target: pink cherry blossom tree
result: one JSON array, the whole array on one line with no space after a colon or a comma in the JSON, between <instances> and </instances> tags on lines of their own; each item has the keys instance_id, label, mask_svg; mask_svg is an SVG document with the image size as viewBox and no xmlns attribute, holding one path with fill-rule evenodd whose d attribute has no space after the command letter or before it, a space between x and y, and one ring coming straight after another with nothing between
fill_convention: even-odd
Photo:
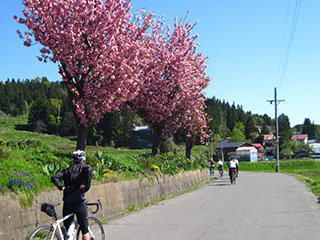
<instances>
[{"instance_id":1,"label":"pink cherry blossom tree","mask_svg":"<svg viewBox=\"0 0 320 240\"><path fill-rule=\"evenodd\" d=\"M175 20L173 33L170 33L170 26L163 27L165 23L163 19L159 18L152 26L152 33L145 38L148 51L148 62L141 71L141 75L143 79L143 84L137 96L133 100L129 100L127 103L152 129L154 137L152 152L155 155L159 153L161 143L163 139L173 134L186 123L191 116L204 120L206 119L193 115L202 114L205 112L197 111L198 104L202 104L199 97L204 89L209 83L209 79L205 77L206 61L207 58L196 52L197 46L195 42L197 35L193 36L191 34L194 27L190 22L184 23L184 19Z\"/></svg>"},{"instance_id":2,"label":"pink cherry blossom tree","mask_svg":"<svg viewBox=\"0 0 320 240\"><path fill-rule=\"evenodd\" d=\"M185 142L186 144L186 157L190 159L191 155L192 149L197 138L200 138L200 142L203 143L205 139L209 138L210 136L209 128L207 124L212 119L208 119L205 110L206 107L204 101L205 101L204 97L200 94L197 99L193 100L196 102L193 106L193 110L188 112L188 114L184 116L185 120L183 122L183 126L181 127L183 130L185 134L186 138Z\"/></svg>"},{"instance_id":3,"label":"pink cherry blossom tree","mask_svg":"<svg viewBox=\"0 0 320 240\"><path fill-rule=\"evenodd\" d=\"M142 83L140 71L144 63L144 51L142 47L144 43L144 35L152 19L152 15L136 13L133 17L130 13L131 5L129 1L124 0L24 0L22 2L26 7L21 18L14 16L17 22L26 25L29 31L22 33L18 31L19 36L24 39L24 46L31 46L34 42L38 42L42 45L41 54L38 59L45 62L50 61L59 63L59 72L62 76L62 82L67 86L69 98L72 104L72 109L77 125L77 149L86 149L87 127L92 121L98 122L105 112L119 108L123 102L133 100L136 96Z\"/></svg>"}]
</instances>

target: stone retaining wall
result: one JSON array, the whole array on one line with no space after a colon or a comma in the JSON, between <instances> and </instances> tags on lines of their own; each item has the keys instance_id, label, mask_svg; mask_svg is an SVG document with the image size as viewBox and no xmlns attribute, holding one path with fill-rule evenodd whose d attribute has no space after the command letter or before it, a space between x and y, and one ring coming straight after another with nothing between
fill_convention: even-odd
<instances>
[{"instance_id":1,"label":"stone retaining wall","mask_svg":"<svg viewBox=\"0 0 320 240\"><path fill-rule=\"evenodd\" d=\"M198 170L181 173L176 175L167 175L163 178L156 180L153 182L147 179L125 181L114 183L109 183L93 186L86 195L86 199L91 202L101 199L103 208L94 216L101 220L109 218L122 213L126 211L128 205L134 205L141 206L142 204L151 203L158 198L180 193L209 179L208 170ZM50 217L40 211L40 204L44 202L53 203L62 202L62 192L58 190L57 191L43 192L36 197L32 206L25 209L21 206L20 202L16 197L15 199L8 196L0 196L0 208L1 212L0 221L0 239L7 240L23 240L29 234L39 226L44 225L49 225L51 221ZM59 218L61 217L62 205L55 207ZM89 211L96 210L93 206Z\"/></svg>"}]
</instances>

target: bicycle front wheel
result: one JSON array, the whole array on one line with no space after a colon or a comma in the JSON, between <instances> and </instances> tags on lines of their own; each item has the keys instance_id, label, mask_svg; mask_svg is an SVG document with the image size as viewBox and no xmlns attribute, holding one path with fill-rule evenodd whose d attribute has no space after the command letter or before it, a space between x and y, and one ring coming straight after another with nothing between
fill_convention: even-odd
<instances>
[{"instance_id":1,"label":"bicycle front wheel","mask_svg":"<svg viewBox=\"0 0 320 240\"><path fill-rule=\"evenodd\" d=\"M94 217L88 217L88 226L90 237L91 240L105 240L105 235L103 227L100 221ZM83 238L82 232L81 231L79 227L78 229L77 236L77 240L82 240Z\"/></svg>"},{"instance_id":2,"label":"bicycle front wheel","mask_svg":"<svg viewBox=\"0 0 320 240\"><path fill-rule=\"evenodd\" d=\"M31 234L29 240L47 240L45 239L52 240L50 239L57 240L61 240L58 235L57 232L54 232L52 227L50 226L42 226L38 228Z\"/></svg>"}]
</instances>

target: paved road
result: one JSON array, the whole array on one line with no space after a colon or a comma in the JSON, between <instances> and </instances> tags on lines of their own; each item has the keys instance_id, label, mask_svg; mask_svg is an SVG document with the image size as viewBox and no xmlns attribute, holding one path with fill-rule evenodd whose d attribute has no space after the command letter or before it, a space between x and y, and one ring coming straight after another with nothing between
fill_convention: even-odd
<instances>
[{"instance_id":1,"label":"paved road","mask_svg":"<svg viewBox=\"0 0 320 240\"><path fill-rule=\"evenodd\" d=\"M317 198L306 185L296 179L292 176L279 173L257 173L241 172L236 185L230 185L227 175L196 190L162 202L157 205L151 206L136 212L111 220L105 225L106 239L111 240L195 240L229 239L238 240L291 239L289 240L301 239L305 240L310 239L315 240L320 238L320 205Z\"/></svg>"}]
</instances>

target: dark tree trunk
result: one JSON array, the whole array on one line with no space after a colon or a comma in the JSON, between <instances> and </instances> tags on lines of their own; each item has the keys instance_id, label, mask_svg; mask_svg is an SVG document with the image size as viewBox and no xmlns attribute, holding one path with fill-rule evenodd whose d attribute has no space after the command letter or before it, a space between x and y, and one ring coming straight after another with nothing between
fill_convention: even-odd
<instances>
[{"instance_id":1,"label":"dark tree trunk","mask_svg":"<svg viewBox=\"0 0 320 240\"><path fill-rule=\"evenodd\" d=\"M67 86L69 99L71 106L71 108L73 115L74 116L77 128L77 144L76 149L85 151L86 150L87 140L87 126L83 126L80 122L80 120L77 114L75 105L72 103L75 98L74 93L70 90L69 86ZM83 98L83 87L80 83L79 86L77 84L77 89L79 92L81 97ZM72 78L70 76L70 82L72 82ZM68 83L62 82L63 84L67 84ZM66 69L65 72L67 73Z\"/></svg>"},{"instance_id":2,"label":"dark tree trunk","mask_svg":"<svg viewBox=\"0 0 320 240\"><path fill-rule=\"evenodd\" d=\"M193 149L194 144L194 140L192 138L188 138L187 136L186 141L186 158L190 159L191 157L192 147Z\"/></svg>"},{"instance_id":3,"label":"dark tree trunk","mask_svg":"<svg viewBox=\"0 0 320 240\"><path fill-rule=\"evenodd\" d=\"M153 139L152 154L155 156L160 154L160 147L163 139L162 138L162 132L163 126L162 128L160 124L154 124L153 127Z\"/></svg>"},{"instance_id":4,"label":"dark tree trunk","mask_svg":"<svg viewBox=\"0 0 320 240\"><path fill-rule=\"evenodd\" d=\"M85 127L81 125L77 124L77 145L76 149L79 150L79 149L84 151L86 150L87 140L87 127Z\"/></svg>"}]
</instances>

